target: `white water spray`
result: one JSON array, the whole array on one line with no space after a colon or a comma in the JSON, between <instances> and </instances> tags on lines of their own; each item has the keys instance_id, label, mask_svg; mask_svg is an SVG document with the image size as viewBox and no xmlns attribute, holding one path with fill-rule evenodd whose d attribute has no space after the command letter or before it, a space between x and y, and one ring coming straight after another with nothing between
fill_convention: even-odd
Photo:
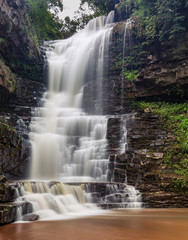
<instances>
[{"instance_id":1,"label":"white water spray","mask_svg":"<svg viewBox=\"0 0 188 240\"><path fill-rule=\"evenodd\" d=\"M43 100L44 106L36 112L31 125L32 157L31 179L57 179L64 182L85 181L106 181L108 160L106 153L107 142L106 138L107 118L104 116L89 116L82 110L82 100L84 84L89 80L96 81L98 86L96 92L97 106L93 106L93 113L101 114L101 108L97 107L102 101L102 82L105 69L104 64L105 58L108 54L109 43L112 31L112 25L114 17L114 12L112 12L106 17L99 17L89 22L85 29L72 37L66 40L55 41L50 43L50 47L47 52L47 57L49 69L49 90Z\"/></svg>"},{"instance_id":2,"label":"white water spray","mask_svg":"<svg viewBox=\"0 0 188 240\"><path fill-rule=\"evenodd\" d=\"M123 48L122 65L122 82L121 86L122 90L121 95L121 105L123 108L124 102L124 91L125 87L124 80L125 82L124 75L125 69L126 53L126 48L127 44L128 46L127 50L128 48L130 51L131 47L131 34L130 29L132 25L131 19L128 19L125 23L124 37L123 40Z\"/></svg>"},{"instance_id":3,"label":"white water spray","mask_svg":"<svg viewBox=\"0 0 188 240\"><path fill-rule=\"evenodd\" d=\"M47 56L49 76L49 89L46 93L43 99L43 106L37 109L31 123L31 130L30 137L32 144L32 161L30 178L38 181L25 183L20 199L28 201L32 203L34 213L40 216L40 219L49 219L58 218L78 212L87 212L94 209L96 212L96 207L90 204L90 194L86 193L81 186L70 186L61 183L105 182L106 182L108 173L108 156L107 149L108 143L106 138L107 128L107 117L102 115L103 80L106 69L106 60L108 56L109 45L112 33L114 14L113 11L106 17L99 17L89 22L85 29L70 38L65 40L53 41L48 43ZM93 115L87 115L82 108L84 84L90 81L96 81L97 89L93 89L96 97L96 103L92 108ZM126 190L131 188L127 186L125 193L119 190L118 200L122 194L121 203L125 200L128 202L137 202L138 197L138 193L131 190ZM111 196L102 199L102 203L107 204L111 203L109 199L114 199L116 192L110 192ZM47 182L51 179L51 183Z\"/></svg>"}]
</instances>

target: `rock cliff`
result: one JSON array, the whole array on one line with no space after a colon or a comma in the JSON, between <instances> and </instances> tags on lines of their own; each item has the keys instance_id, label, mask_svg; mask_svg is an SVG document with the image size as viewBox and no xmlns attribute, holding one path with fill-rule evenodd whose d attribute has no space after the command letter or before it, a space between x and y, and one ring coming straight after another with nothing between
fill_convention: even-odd
<instances>
[{"instance_id":1,"label":"rock cliff","mask_svg":"<svg viewBox=\"0 0 188 240\"><path fill-rule=\"evenodd\" d=\"M146 42L134 33L135 17L130 28L130 38L125 46L124 55L123 50L125 38L125 22L115 23L109 54L108 71L106 72L103 84L103 113L118 116L109 119L107 136L109 143L109 150L110 158L108 179L118 182L123 182L127 179L128 184L136 185L143 195L143 199L146 207L187 207L187 180L167 173L163 162L166 149L172 146L175 140L175 135L161 127L162 123L160 117L150 112L137 112L135 116L128 117L126 121L128 132L128 150L120 155L120 141L123 135L121 128L122 120L120 116L132 112L130 105L130 100L135 99L179 101L184 101L188 95L188 35L184 34L176 40L167 42ZM4 174L10 179L18 179L26 177L30 159L30 144L28 140L29 124L33 107L37 106L44 91L44 87L42 83L42 69L43 61L39 46L31 26L23 0L0 0L0 120L0 174ZM85 88L85 107L88 112L96 99L91 90L97 89L96 82L89 82ZM133 78L125 75L124 69L132 70L138 66L138 71ZM5 189L12 189L12 185L7 187L2 183L1 194L5 194ZM11 206L10 211L14 211L13 218L7 219L7 222L15 220L15 208Z\"/></svg>"},{"instance_id":2,"label":"rock cliff","mask_svg":"<svg viewBox=\"0 0 188 240\"><path fill-rule=\"evenodd\" d=\"M125 22L117 23L114 28L113 34L113 38L110 52L111 56L109 72L109 81L114 84L114 92L117 95L123 92L124 99L129 99L134 98L138 99L168 100L175 101L187 98L188 76L188 34L186 33L177 39L169 41L158 42L158 41L151 42L144 40L146 39L139 38L138 34L135 29L135 25L136 19L131 19L132 23L129 29L129 38L125 39ZM133 79L123 74L123 68L127 70L138 69L138 75ZM125 53L122 57L123 41L127 41L128 42L125 48ZM125 64L121 64L123 60ZM123 85L125 89L121 89Z\"/></svg>"},{"instance_id":3,"label":"rock cliff","mask_svg":"<svg viewBox=\"0 0 188 240\"><path fill-rule=\"evenodd\" d=\"M125 40L125 28L126 22L116 23L113 30L113 34L109 52L108 70L103 81L103 114L114 114L124 113L129 111L129 100L133 99L137 100L182 102L186 100L188 95L188 34L183 35L177 39L172 41L156 42L148 42L139 37L135 31L135 25L136 19L132 19L132 24L129 29L128 37ZM92 93L97 89L95 82L90 82L85 88L85 94L86 98L85 105L86 110L88 111L95 101L95 94ZM123 49L124 41L126 43L124 51Z\"/></svg>"},{"instance_id":4,"label":"rock cliff","mask_svg":"<svg viewBox=\"0 0 188 240\"><path fill-rule=\"evenodd\" d=\"M37 105L44 91L44 87L42 83L43 69L43 59L35 33L30 22L24 0L0 0L0 133L1 131L0 140L0 172L6 175L9 179L24 178L27 174L27 169L29 161L30 151L30 144L28 140L28 124L29 124L33 107Z\"/></svg>"},{"instance_id":5,"label":"rock cliff","mask_svg":"<svg viewBox=\"0 0 188 240\"><path fill-rule=\"evenodd\" d=\"M103 84L103 113L109 115L114 114L118 116L109 119L107 136L109 144L109 150L110 156L108 181L112 180L116 182L126 182L137 187L142 193L145 207L187 207L188 185L187 178L175 174L164 164L168 154L168 150L174 148L177 144L176 136L169 130L164 127L165 123L159 115L153 113L149 110L145 112L137 108L132 108L131 102L140 100L153 101L182 102L187 101L188 91L188 37L187 33L175 40L159 42L148 42L138 36L135 29L137 18L131 20L131 24L125 37L125 30L126 22L116 23L113 30L113 34L109 52L109 56L108 71L105 76ZM91 94L93 89L96 89L95 82L89 82L85 89L85 103L86 111L88 111L95 101L95 96ZM125 153L121 154L120 143L122 136L122 124L126 125L128 131L127 135L128 141L128 149ZM170 160L180 162L182 155L182 150L178 149L175 158ZM133 69L137 69L134 79L125 72L131 72ZM125 116L122 119L121 115ZM126 114L133 113L130 115Z\"/></svg>"},{"instance_id":6,"label":"rock cliff","mask_svg":"<svg viewBox=\"0 0 188 240\"><path fill-rule=\"evenodd\" d=\"M116 182L127 182L127 184L136 186L142 194L142 199L145 207L158 208L162 208L187 207L188 187L188 181L186 177L176 175L165 163L168 157L168 150L176 147L176 138L172 132L164 128L164 120L158 115L146 110L147 111L139 111L135 114L125 115L126 123L124 119L124 124L126 124L127 131L127 143L128 147L125 153L120 154L120 149L119 138L121 138L122 134L120 126L123 118L109 119L108 126L108 133L107 135L109 143L109 151L110 155L109 170L110 170L108 178ZM171 161L179 161L181 150L178 148Z\"/></svg>"},{"instance_id":7,"label":"rock cliff","mask_svg":"<svg viewBox=\"0 0 188 240\"><path fill-rule=\"evenodd\" d=\"M39 82L42 80L42 74L43 62L39 47L38 41L36 40L36 36L32 28L29 18L27 14L26 7L23 0L1 0L0 3L0 70L1 102L7 102L8 98L8 92L16 94L16 89L18 85L18 81L17 81L19 77L28 79L33 80Z\"/></svg>"}]
</instances>

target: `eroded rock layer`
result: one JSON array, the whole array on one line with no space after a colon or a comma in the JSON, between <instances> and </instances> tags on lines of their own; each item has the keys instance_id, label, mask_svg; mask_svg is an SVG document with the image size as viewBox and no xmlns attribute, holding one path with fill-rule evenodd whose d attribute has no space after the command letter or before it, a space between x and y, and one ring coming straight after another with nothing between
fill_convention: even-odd
<instances>
[{"instance_id":1,"label":"eroded rock layer","mask_svg":"<svg viewBox=\"0 0 188 240\"><path fill-rule=\"evenodd\" d=\"M145 207L163 208L170 207L172 208L177 207L187 207L188 187L188 183L187 178L176 175L172 173L165 163L166 161L168 150L176 146L176 138L170 130L165 130L163 120L157 115L151 112L138 112L134 118L129 118L127 121L128 139L128 149L125 153L121 154L118 153L119 149L114 149L116 150L110 157L109 168L111 171L111 176L108 178L113 178L113 181L120 182L127 182L127 184L134 185L142 194L142 199ZM179 156L177 151L176 155L172 161L178 161ZM109 124L109 129L114 129L116 125ZM182 152L179 148L178 152Z\"/></svg>"}]
</instances>

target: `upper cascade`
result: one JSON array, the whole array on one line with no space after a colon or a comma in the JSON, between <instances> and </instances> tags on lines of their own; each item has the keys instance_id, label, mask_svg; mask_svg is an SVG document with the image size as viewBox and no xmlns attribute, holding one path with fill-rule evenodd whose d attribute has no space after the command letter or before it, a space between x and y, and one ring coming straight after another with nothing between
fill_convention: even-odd
<instances>
[{"instance_id":1,"label":"upper cascade","mask_svg":"<svg viewBox=\"0 0 188 240\"><path fill-rule=\"evenodd\" d=\"M108 27L109 27L108 25L113 23L114 21L114 11L112 11L107 15L109 16L101 16L94 19L89 22L86 27L86 30L93 31L97 31L102 29L107 26Z\"/></svg>"},{"instance_id":2,"label":"upper cascade","mask_svg":"<svg viewBox=\"0 0 188 240\"><path fill-rule=\"evenodd\" d=\"M85 29L68 39L49 42L47 52L49 89L43 99L43 107L37 109L31 125L32 156L31 175L31 179L57 179L64 182L81 181L107 181L108 167L108 155L106 149L108 144L106 139L107 123L107 117L102 115L103 85L104 74L107 71L105 62L108 57L109 44L112 33L112 25L114 18L114 12L110 12L108 16L99 17L89 22ZM93 89L96 101L91 111L93 115L87 115L84 111L82 106L84 85L89 81L95 81L97 84L97 89Z\"/></svg>"},{"instance_id":3,"label":"upper cascade","mask_svg":"<svg viewBox=\"0 0 188 240\"><path fill-rule=\"evenodd\" d=\"M81 31L69 39L50 42L47 51L48 72L49 80L49 89L46 93L43 99L43 106L37 109L30 125L31 129L30 137L32 145L31 182L27 182L20 184L23 186L18 194L18 201L29 201L32 205L34 213L42 219L60 219L73 213L95 212L97 208L93 203L97 203L100 205L111 207L115 206L132 208L141 206L141 198L139 192L133 187L122 184L107 184L111 171L109 161L109 157L107 135L107 126L109 117L102 114L103 86L108 58L109 43L112 35L114 12L112 12L106 17L99 17L93 20ZM87 114L83 109L82 100L83 102L84 85L91 81L95 81L97 88L93 89L95 95L96 101L91 110L91 115ZM126 133L126 129L123 130L122 142L118 143L125 151ZM22 207L18 212L18 220L22 220ZM103 193L100 192L102 187Z\"/></svg>"},{"instance_id":4,"label":"upper cascade","mask_svg":"<svg viewBox=\"0 0 188 240\"><path fill-rule=\"evenodd\" d=\"M74 35L69 39L50 42L50 48L48 48L47 53L49 73L49 92L60 92L65 91L64 100L65 106L74 107L81 107L82 101L82 95L84 83L90 81L97 81L99 86L96 92L96 96L99 102L101 100L102 90L102 84L103 76L106 70L104 66L104 61L105 57L108 57L109 43L111 37L112 29L112 25L114 18L114 13L115 12L111 11L108 16L102 16L92 20L89 22L85 29Z\"/></svg>"}]
</instances>

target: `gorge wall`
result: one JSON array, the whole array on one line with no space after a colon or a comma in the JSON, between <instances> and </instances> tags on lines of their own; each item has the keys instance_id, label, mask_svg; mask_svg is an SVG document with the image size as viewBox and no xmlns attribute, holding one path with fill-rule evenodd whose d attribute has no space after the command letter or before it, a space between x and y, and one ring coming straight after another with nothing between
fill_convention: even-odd
<instances>
[{"instance_id":1,"label":"gorge wall","mask_svg":"<svg viewBox=\"0 0 188 240\"><path fill-rule=\"evenodd\" d=\"M167 128L165 120L158 114L147 108L142 110L133 103L142 100L148 101L183 102L187 101L188 91L188 34L181 35L178 39L169 41L157 42L146 42L135 33L135 29L137 18L131 20L132 23L129 29L129 37L124 39L126 22L116 23L114 27L111 45L109 51L108 73L106 73L103 84L103 113L109 115L117 115L116 119L110 118L108 124L108 131L107 136L109 144L110 161L109 166L110 171L109 180L113 178L117 182L123 182L127 181L128 184L134 185L141 191L145 207L187 207L188 185L187 177L175 174L171 168L167 166L166 162L171 160L173 164L179 163L185 156L182 150L177 147L177 138L172 131ZM127 124L128 149L124 154L120 154L120 141L122 134L121 124L123 124L121 115L132 113L135 117L128 117L124 124ZM90 82L86 87L85 93L86 99L85 107L88 112L94 101L94 96L89 98L92 94L92 89L96 89L95 82ZM123 68L130 70L138 68L139 69L136 73L134 79L128 76L124 75ZM125 50L125 55L123 58L123 41L126 41ZM173 158L169 153L172 149L175 149Z\"/></svg>"},{"instance_id":2,"label":"gorge wall","mask_svg":"<svg viewBox=\"0 0 188 240\"><path fill-rule=\"evenodd\" d=\"M115 23L109 54L108 70L103 83L103 113L108 115L117 114L117 118L109 119L107 136L109 143L110 162L108 167L114 175L114 180L124 182L127 174L127 183L134 185L142 192L144 202L146 207L187 207L186 201L188 188L186 179L169 172L164 163L167 149L172 147L177 138L169 131L163 128L164 123L161 118L150 110L141 111L131 105L131 100L148 100L183 101L187 99L188 73L188 35L184 34L175 41L146 43L132 32L130 50L123 56L123 46L125 26L125 22ZM0 0L0 100L0 174L6 175L7 179L18 179L26 177L30 159L30 144L28 140L29 125L33 108L40 104L40 100L45 88L42 83L43 63L43 57L31 25L27 16L27 12L23 0ZM126 121L128 132L128 149L124 154L119 154L119 142L122 134L120 126L122 121L119 115L130 113L136 116L130 118ZM94 81L87 84L85 88L85 107L88 112L96 98L92 94L91 89L98 89ZM139 74L133 81L125 76L122 68L124 57L129 60L125 63L127 69L132 69L132 66L139 66ZM6 192L3 181L0 190L2 196ZM135 17L132 21L132 29L134 30ZM8 198L11 202L14 197ZM109 175L109 180L113 177ZM186 184L181 185L186 180Z\"/></svg>"},{"instance_id":3,"label":"gorge wall","mask_svg":"<svg viewBox=\"0 0 188 240\"><path fill-rule=\"evenodd\" d=\"M127 43L125 50L125 57L122 56L123 43L124 39L125 23L117 23L114 28L112 45L110 50L111 56L111 61L109 64L109 81L113 83L114 91L118 96L118 91L122 92L121 88L122 76L124 83L124 97L129 99L134 98L138 100L142 99L153 100L160 100L175 101L179 99L185 100L187 97L188 75L188 45L187 41L188 37L187 32L174 40L169 40L160 42L156 40L152 42L139 37L136 27L137 17L131 20L129 39L126 39ZM138 69L138 76L132 79L123 75L122 68L123 57L125 62L125 69L129 70L134 69Z\"/></svg>"},{"instance_id":4,"label":"gorge wall","mask_svg":"<svg viewBox=\"0 0 188 240\"><path fill-rule=\"evenodd\" d=\"M40 48L28 16L25 4L23 0L1 0L0 3L0 173L5 175L10 179L23 178L27 176L27 171L30 155L30 144L28 140L28 127L31 116L32 108L38 105L41 97L44 91L44 86L42 85L43 71L43 59Z\"/></svg>"},{"instance_id":5,"label":"gorge wall","mask_svg":"<svg viewBox=\"0 0 188 240\"><path fill-rule=\"evenodd\" d=\"M137 113L131 117L126 117L127 137L128 150L121 154L119 152L119 136L122 135L120 126L122 119L117 117L115 121L110 118L108 125L108 135L110 158L109 166L110 172L109 178L116 182L126 182L130 185L134 185L142 193L143 207L161 208L187 207L188 185L187 178L174 174L172 169L167 166L166 163L168 156L168 150L176 148L177 143L176 138L172 132L164 128L164 120L158 115L147 110L141 111L137 109ZM181 160L181 150L178 148L173 157L167 160L177 162Z\"/></svg>"},{"instance_id":6,"label":"gorge wall","mask_svg":"<svg viewBox=\"0 0 188 240\"><path fill-rule=\"evenodd\" d=\"M183 102L187 99L188 93L188 40L188 34L181 35L177 40L169 41L148 43L137 36L134 31L136 18L132 20L132 24L130 28L130 39L126 40L127 44L125 50L126 54L123 58L123 46L125 27L125 22L116 23L113 30L113 35L109 53L108 74L107 72L103 84L103 103L104 107L103 111L105 114L124 113L129 111L129 100L165 101L176 102ZM85 108L88 111L94 100L95 96L92 96L92 92L96 87L94 82L87 84L85 92L86 98ZM131 70L137 68L135 76L125 76L122 67L124 62L124 68L131 72Z\"/></svg>"},{"instance_id":7,"label":"gorge wall","mask_svg":"<svg viewBox=\"0 0 188 240\"><path fill-rule=\"evenodd\" d=\"M146 207L187 207L186 201L188 194L188 182L186 177L181 176L174 174L172 170L164 164L167 160L169 149L177 148L177 137L166 126L165 120L150 109L141 110L132 106L132 102L141 100L150 101L185 102L188 95L188 58L187 45L188 35L185 34L173 41L146 43L135 34L135 24L138 19L134 18L130 27L129 39L126 39L127 43L127 49L125 49L125 68L128 70L135 69L135 66L139 66L138 76L133 79L125 76L123 72L122 65L123 58L122 53L125 28L125 23L117 23L114 28L112 43L110 51L111 56L109 64L109 71L108 82L104 83L106 94L106 106L105 111L111 114L113 112L119 114L123 114L131 111L136 112L134 121L131 119L127 121L128 137L128 151L123 155L111 155L111 167L114 171L115 177L117 181L124 181L126 174L128 184L135 185L143 194L143 201ZM171 156L169 160L175 163L186 157L180 148L174 151L174 157Z\"/></svg>"}]
</instances>

